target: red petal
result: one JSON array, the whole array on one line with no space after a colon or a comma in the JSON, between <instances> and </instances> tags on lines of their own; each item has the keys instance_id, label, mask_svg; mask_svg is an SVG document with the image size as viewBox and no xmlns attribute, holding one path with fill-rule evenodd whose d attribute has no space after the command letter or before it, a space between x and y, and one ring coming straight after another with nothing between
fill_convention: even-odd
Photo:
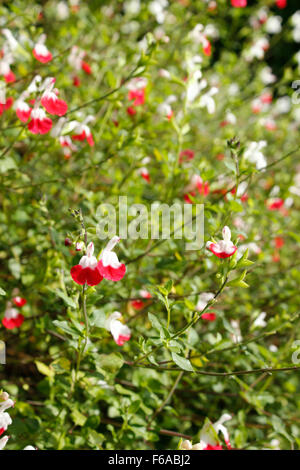
<instances>
[{"instance_id":1,"label":"red petal","mask_svg":"<svg viewBox=\"0 0 300 470\"><path fill-rule=\"evenodd\" d=\"M18 328L23 324L24 320L24 316L21 314L19 314L16 318L8 319L5 317L3 318L2 323L5 328L10 329Z\"/></svg>"},{"instance_id":2,"label":"red petal","mask_svg":"<svg viewBox=\"0 0 300 470\"><path fill-rule=\"evenodd\" d=\"M126 268L125 264L121 264L121 266L120 267L116 269L110 266L108 266L104 267L101 259L98 263L98 268L102 276L108 280L117 281L121 280L124 276L126 272Z\"/></svg>"},{"instance_id":3,"label":"red petal","mask_svg":"<svg viewBox=\"0 0 300 470\"><path fill-rule=\"evenodd\" d=\"M40 55L36 53L35 49L33 49L33 54L36 59L40 62L42 63L46 63L52 60L52 54L49 52L46 56Z\"/></svg>"}]
</instances>

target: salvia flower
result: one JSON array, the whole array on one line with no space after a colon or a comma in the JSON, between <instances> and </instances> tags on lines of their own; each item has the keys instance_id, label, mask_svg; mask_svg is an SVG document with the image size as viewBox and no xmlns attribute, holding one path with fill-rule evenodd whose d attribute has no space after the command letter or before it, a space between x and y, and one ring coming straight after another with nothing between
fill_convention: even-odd
<instances>
[{"instance_id":1,"label":"salvia flower","mask_svg":"<svg viewBox=\"0 0 300 470\"><path fill-rule=\"evenodd\" d=\"M223 436L227 449L231 449L231 446L227 429L223 423L231 419L231 416L228 414L223 414L217 422L213 423L207 419L200 433L200 442L193 445L191 441L186 440L181 443L180 450L223 450L222 442L220 440L218 436L219 433L223 434Z\"/></svg>"},{"instance_id":2,"label":"salvia flower","mask_svg":"<svg viewBox=\"0 0 300 470\"><path fill-rule=\"evenodd\" d=\"M15 296L14 298L13 296L13 300L12 298L14 304L18 307L23 307L27 302L28 301L24 298L19 296Z\"/></svg>"},{"instance_id":3,"label":"salvia flower","mask_svg":"<svg viewBox=\"0 0 300 470\"><path fill-rule=\"evenodd\" d=\"M106 321L106 329L111 332L112 336L113 336L114 340L118 346L123 346L125 342L129 341L129 340L131 336L131 330L125 325L118 320L123 316L120 312L115 311L110 315Z\"/></svg>"},{"instance_id":4,"label":"salvia flower","mask_svg":"<svg viewBox=\"0 0 300 470\"><path fill-rule=\"evenodd\" d=\"M12 424L12 421L9 414L5 411L10 407L14 406L14 402L10 399L8 394L4 391L0 396L0 437L7 430L8 426ZM5 446L9 438L8 436L5 436L0 439L0 450L2 450Z\"/></svg>"},{"instance_id":5,"label":"salvia flower","mask_svg":"<svg viewBox=\"0 0 300 470\"><path fill-rule=\"evenodd\" d=\"M24 317L16 308L12 307L11 303L8 303L5 312L4 317L2 321L3 326L7 329L11 329L18 328L22 325L24 321Z\"/></svg>"},{"instance_id":6,"label":"salvia flower","mask_svg":"<svg viewBox=\"0 0 300 470\"><path fill-rule=\"evenodd\" d=\"M27 122L31 115L32 109L26 102L22 100L18 100L16 104L16 113L18 118L23 122Z\"/></svg>"},{"instance_id":7,"label":"salvia flower","mask_svg":"<svg viewBox=\"0 0 300 470\"><path fill-rule=\"evenodd\" d=\"M86 139L88 143L90 146L94 146L94 142L92 134L89 127L86 123L80 123L78 122L74 130L76 134L72 135L72 140L83 141Z\"/></svg>"},{"instance_id":8,"label":"salvia flower","mask_svg":"<svg viewBox=\"0 0 300 470\"><path fill-rule=\"evenodd\" d=\"M218 257L223 259L232 256L237 250L237 246L234 245L231 240L231 232L228 226L225 226L222 231L223 238L224 239L216 243L212 242L207 242L207 243L206 247L214 254Z\"/></svg>"},{"instance_id":9,"label":"salvia flower","mask_svg":"<svg viewBox=\"0 0 300 470\"><path fill-rule=\"evenodd\" d=\"M58 98L56 93L53 90L55 82L55 78L48 78L46 83L45 90L41 98L41 103L48 113L52 115L63 116L67 111L68 107L67 103L63 100Z\"/></svg>"},{"instance_id":10,"label":"salvia flower","mask_svg":"<svg viewBox=\"0 0 300 470\"><path fill-rule=\"evenodd\" d=\"M31 119L28 124L28 129L31 133L36 134L45 134L49 132L51 130L52 126L52 121L51 119L47 117L45 112L42 108L38 107L36 107L32 110L31 115Z\"/></svg>"},{"instance_id":11,"label":"salvia flower","mask_svg":"<svg viewBox=\"0 0 300 470\"><path fill-rule=\"evenodd\" d=\"M87 247L86 255L82 256L78 265L73 266L70 271L72 279L78 284L81 285L87 284L89 286L93 286L97 285L102 281L103 277L100 271L100 261L98 262L97 258L93 255L94 251L94 245L91 241Z\"/></svg>"},{"instance_id":12,"label":"salvia flower","mask_svg":"<svg viewBox=\"0 0 300 470\"><path fill-rule=\"evenodd\" d=\"M99 263L99 270L102 276L108 280L117 281L121 280L124 276L126 272L126 268L125 264L119 262L117 254L113 250L115 246L120 240L119 236L114 236L109 242L102 252Z\"/></svg>"},{"instance_id":13,"label":"salvia flower","mask_svg":"<svg viewBox=\"0 0 300 470\"><path fill-rule=\"evenodd\" d=\"M43 35L35 46L33 50L33 54L36 59L40 62L43 63L47 63L52 60L52 55L44 43L45 39L45 36Z\"/></svg>"}]
</instances>

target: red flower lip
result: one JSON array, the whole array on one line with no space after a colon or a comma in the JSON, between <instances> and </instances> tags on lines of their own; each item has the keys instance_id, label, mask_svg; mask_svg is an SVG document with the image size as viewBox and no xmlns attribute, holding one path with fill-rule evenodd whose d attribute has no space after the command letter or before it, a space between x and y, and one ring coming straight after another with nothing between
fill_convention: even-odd
<instances>
[{"instance_id":1,"label":"red flower lip","mask_svg":"<svg viewBox=\"0 0 300 470\"><path fill-rule=\"evenodd\" d=\"M18 328L22 325L24 321L24 316L21 314L17 314L19 315L15 318L11 318L9 319L5 317L2 319L2 323L5 328L10 330L11 329Z\"/></svg>"},{"instance_id":2,"label":"red flower lip","mask_svg":"<svg viewBox=\"0 0 300 470\"><path fill-rule=\"evenodd\" d=\"M103 277L100 272L99 267L100 262L98 262L97 266L93 269L89 267L84 268L80 265L76 265L72 267L70 271L72 279L78 284L80 285L84 285L85 283L89 286L94 286L99 284L103 279Z\"/></svg>"},{"instance_id":3,"label":"red flower lip","mask_svg":"<svg viewBox=\"0 0 300 470\"><path fill-rule=\"evenodd\" d=\"M220 252L216 251L216 244L212 243L208 246L208 248L209 250L218 257L222 259L228 258L229 257L233 255L237 250L237 246L234 246L233 251L229 253L225 252Z\"/></svg>"},{"instance_id":4,"label":"red flower lip","mask_svg":"<svg viewBox=\"0 0 300 470\"><path fill-rule=\"evenodd\" d=\"M121 264L119 268L113 268L113 267L109 265L105 267L101 259L98 264L101 275L108 280L115 281L115 282L121 280L124 276L126 272L126 268L125 264Z\"/></svg>"},{"instance_id":5,"label":"red flower lip","mask_svg":"<svg viewBox=\"0 0 300 470\"><path fill-rule=\"evenodd\" d=\"M33 50L33 54L36 59L40 62L43 63L47 63L52 60L52 55L49 51L46 55L38 54L34 48Z\"/></svg>"},{"instance_id":6,"label":"red flower lip","mask_svg":"<svg viewBox=\"0 0 300 470\"><path fill-rule=\"evenodd\" d=\"M17 296L12 299L14 303L17 307L21 307L25 305L27 302L27 300L26 299L19 296Z\"/></svg>"},{"instance_id":7,"label":"red flower lip","mask_svg":"<svg viewBox=\"0 0 300 470\"><path fill-rule=\"evenodd\" d=\"M46 95L42 97L41 102L42 105L46 110L49 114L54 115L61 116L65 115L68 109L68 107L67 103L63 100L57 98L54 93L51 93L49 97ZM51 96L54 95L53 97Z\"/></svg>"}]
</instances>

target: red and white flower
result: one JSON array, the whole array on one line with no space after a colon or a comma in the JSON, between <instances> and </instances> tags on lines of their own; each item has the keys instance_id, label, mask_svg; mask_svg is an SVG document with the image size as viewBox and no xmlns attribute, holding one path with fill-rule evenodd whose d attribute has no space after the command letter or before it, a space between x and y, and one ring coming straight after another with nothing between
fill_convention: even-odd
<instances>
[{"instance_id":1,"label":"red and white flower","mask_svg":"<svg viewBox=\"0 0 300 470\"><path fill-rule=\"evenodd\" d=\"M125 264L119 262L118 257L116 253L112 251L117 243L121 240L118 236L114 236L109 242L102 252L100 257L99 266L99 270L102 276L108 280L117 281L121 280L124 276L126 272L126 268Z\"/></svg>"},{"instance_id":2,"label":"red and white flower","mask_svg":"<svg viewBox=\"0 0 300 470\"><path fill-rule=\"evenodd\" d=\"M14 406L14 402L10 399L8 393L4 392L0 395L0 437L7 430L8 426L12 424L12 421L9 414L5 411L10 407ZM5 446L9 438L8 436L5 436L0 439L0 450L2 450Z\"/></svg>"},{"instance_id":3,"label":"red and white flower","mask_svg":"<svg viewBox=\"0 0 300 470\"><path fill-rule=\"evenodd\" d=\"M184 149L186 150L181 151L179 157L179 163L183 163L184 161L188 161L194 159L195 155L195 152L193 150L189 149Z\"/></svg>"},{"instance_id":4,"label":"red and white flower","mask_svg":"<svg viewBox=\"0 0 300 470\"><path fill-rule=\"evenodd\" d=\"M129 91L128 92L128 98L130 101L133 100L132 106L136 107L137 106L143 105L145 102L145 89L147 84L147 80L142 77L138 77L133 79L128 83L127 87Z\"/></svg>"},{"instance_id":5,"label":"red and white flower","mask_svg":"<svg viewBox=\"0 0 300 470\"><path fill-rule=\"evenodd\" d=\"M23 122L27 122L31 115L32 109L26 102L22 100L18 100L16 104L16 113L18 118Z\"/></svg>"},{"instance_id":6,"label":"red and white flower","mask_svg":"<svg viewBox=\"0 0 300 470\"><path fill-rule=\"evenodd\" d=\"M7 59L5 55L0 61L0 75L2 75L7 83L12 83L14 82L16 78L14 74L11 70L10 66L10 62Z\"/></svg>"},{"instance_id":7,"label":"red and white flower","mask_svg":"<svg viewBox=\"0 0 300 470\"><path fill-rule=\"evenodd\" d=\"M71 136L73 140L82 141L86 139L88 143L90 146L94 146L94 142L92 134L89 127L86 123L81 123L77 122L75 128L74 127L75 134ZM87 118L86 121L87 123Z\"/></svg>"},{"instance_id":8,"label":"red and white flower","mask_svg":"<svg viewBox=\"0 0 300 470\"><path fill-rule=\"evenodd\" d=\"M91 241L87 247L86 255L82 256L78 265L73 266L70 271L71 277L77 284L82 285L86 284L89 286L94 286L99 284L103 279L103 277L100 271L100 261L98 262L97 258L93 255L94 251L94 245Z\"/></svg>"},{"instance_id":9,"label":"red and white flower","mask_svg":"<svg viewBox=\"0 0 300 470\"><path fill-rule=\"evenodd\" d=\"M38 107L37 107L32 110L31 115L31 119L28 124L28 129L31 133L36 134L45 134L49 132L51 130L52 126L52 121L51 119L47 117L45 112L42 108Z\"/></svg>"},{"instance_id":10,"label":"red and white flower","mask_svg":"<svg viewBox=\"0 0 300 470\"><path fill-rule=\"evenodd\" d=\"M44 43L45 39L44 35L40 40L35 46L33 50L33 54L36 59L40 62L43 63L47 63L52 60L52 56L53 57L51 53L48 49Z\"/></svg>"},{"instance_id":11,"label":"red and white flower","mask_svg":"<svg viewBox=\"0 0 300 470\"><path fill-rule=\"evenodd\" d=\"M185 202L189 203L193 203L189 196L195 197L196 195L196 189L198 190L199 194L203 196L207 196L209 193L209 185L207 181L203 181L200 175L194 174L191 178L190 182L184 189L184 198Z\"/></svg>"},{"instance_id":12,"label":"red and white flower","mask_svg":"<svg viewBox=\"0 0 300 470\"><path fill-rule=\"evenodd\" d=\"M7 329L11 329L18 328L23 324L24 320L24 316L15 308L9 303L8 302L7 307L2 322L3 326Z\"/></svg>"},{"instance_id":13,"label":"red and white flower","mask_svg":"<svg viewBox=\"0 0 300 470\"><path fill-rule=\"evenodd\" d=\"M116 311L110 315L106 321L106 329L111 332L112 336L113 336L114 340L118 346L123 346L125 342L129 341L129 340L131 336L131 331L128 326L125 325L118 320L123 316L120 312Z\"/></svg>"},{"instance_id":14,"label":"red and white flower","mask_svg":"<svg viewBox=\"0 0 300 470\"><path fill-rule=\"evenodd\" d=\"M141 167L138 171L138 172L144 180L148 183L150 183L150 174L147 168L145 167Z\"/></svg>"},{"instance_id":15,"label":"red and white flower","mask_svg":"<svg viewBox=\"0 0 300 470\"><path fill-rule=\"evenodd\" d=\"M231 240L231 232L228 226L225 226L222 231L223 238L224 239L216 243L208 241L206 246L210 251L218 257L223 259L232 256L237 250L237 246L234 245Z\"/></svg>"},{"instance_id":16,"label":"red and white flower","mask_svg":"<svg viewBox=\"0 0 300 470\"><path fill-rule=\"evenodd\" d=\"M13 104L13 98L10 97L6 99L4 97L4 103L2 99L0 103L0 117L3 113L3 112L9 109L10 109Z\"/></svg>"},{"instance_id":17,"label":"red and white flower","mask_svg":"<svg viewBox=\"0 0 300 470\"><path fill-rule=\"evenodd\" d=\"M145 305L145 301L140 299L136 299L131 302L132 307L137 310L141 310ZM148 291L144 290L140 290L139 294L141 294L139 295L145 299L149 299L153 297L151 295Z\"/></svg>"},{"instance_id":18,"label":"red and white flower","mask_svg":"<svg viewBox=\"0 0 300 470\"><path fill-rule=\"evenodd\" d=\"M28 301L24 298L19 296L15 296L14 298L13 296L13 300L12 298L14 304L18 307L23 307L27 302Z\"/></svg>"},{"instance_id":19,"label":"red and white flower","mask_svg":"<svg viewBox=\"0 0 300 470\"><path fill-rule=\"evenodd\" d=\"M277 210L281 209L284 204L284 200L283 199L278 197L273 197L275 198L270 198L267 202L267 206L269 210L274 211L272 210Z\"/></svg>"},{"instance_id":20,"label":"red and white flower","mask_svg":"<svg viewBox=\"0 0 300 470\"><path fill-rule=\"evenodd\" d=\"M8 413L4 412L2 413L0 413L0 437L5 431L6 433L7 428L11 423L12 425L12 421Z\"/></svg>"},{"instance_id":21,"label":"red and white flower","mask_svg":"<svg viewBox=\"0 0 300 470\"><path fill-rule=\"evenodd\" d=\"M220 431L223 435L224 439L227 449L231 449L231 446L227 429L223 423L231 419L231 416L228 414L223 414L217 422L213 423L207 419L200 433L200 442L194 445L188 440L182 441L180 448L182 450L223 450L222 443L218 437Z\"/></svg>"},{"instance_id":22,"label":"red and white flower","mask_svg":"<svg viewBox=\"0 0 300 470\"><path fill-rule=\"evenodd\" d=\"M48 113L52 115L62 116L66 114L68 107L67 103L63 100L58 98L56 93L53 90L55 82L55 78L48 78L45 86L45 90L41 98L41 103Z\"/></svg>"}]
</instances>

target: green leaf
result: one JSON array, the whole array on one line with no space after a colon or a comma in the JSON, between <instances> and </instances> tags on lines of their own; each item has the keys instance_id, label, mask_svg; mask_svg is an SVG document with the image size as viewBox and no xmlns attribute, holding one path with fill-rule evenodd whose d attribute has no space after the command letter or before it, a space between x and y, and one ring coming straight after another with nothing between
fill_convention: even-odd
<instances>
[{"instance_id":1,"label":"green leaf","mask_svg":"<svg viewBox=\"0 0 300 470\"><path fill-rule=\"evenodd\" d=\"M190 361L187 359L181 356L180 356L174 352L172 352L172 358L174 362L178 365L178 367L186 371L193 372L194 370L194 369Z\"/></svg>"},{"instance_id":2,"label":"green leaf","mask_svg":"<svg viewBox=\"0 0 300 470\"><path fill-rule=\"evenodd\" d=\"M54 370L50 367L43 363L39 361L35 361L36 366L38 370L41 374L46 376L50 378L53 378L55 374Z\"/></svg>"},{"instance_id":3,"label":"green leaf","mask_svg":"<svg viewBox=\"0 0 300 470\"><path fill-rule=\"evenodd\" d=\"M6 291L4 290L0 287L0 294L1 296L5 296L6 295Z\"/></svg>"}]
</instances>

